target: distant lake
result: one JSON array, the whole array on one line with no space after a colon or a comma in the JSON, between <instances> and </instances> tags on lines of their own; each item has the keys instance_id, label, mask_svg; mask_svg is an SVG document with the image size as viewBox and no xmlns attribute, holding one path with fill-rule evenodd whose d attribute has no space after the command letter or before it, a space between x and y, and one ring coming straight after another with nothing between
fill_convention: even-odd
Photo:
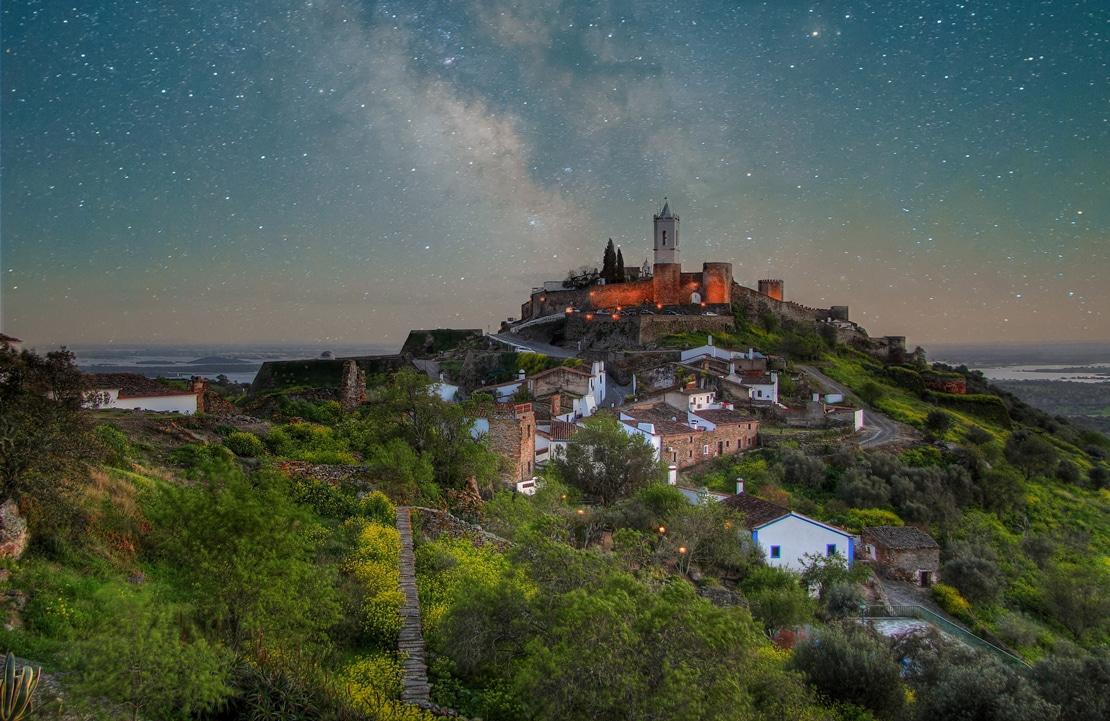
<instances>
[{"instance_id":1,"label":"distant lake","mask_svg":"<svg viewBox=\"0 0 1110 721\"><path fill-rule=\"evenodd\" d=\"M928 359L945 363L954 366L963 365L982 372L990 380L1007 381L1033 380L1096 383L1110 382L1110 343L1100 342L1078 343L995 344L973 345L934 345L926 349Z\"/></svg>"},{"instance_id":2,"label":"distant lake","mask_svg":"<svg viewBox=\"0 0 1110 721\"><path fill-rule=\"evenodd\" d=\"M221 374L236 383L251 383L264 362L276 360L303 360L319 358L324 352L331 352L335 358L396 353L396 350L370 346L345 347L284 347L280 346L152 348L134 347L90 346L69 348L75 353L78 366L84 371L91 373L135 373L153 378L184 379L199 376L213 380Z\"/></svg>"},{"instance_id":3,"label":"distant lake","mask_svg":"<svg viewBox=\"0 0 1110 721\"><path fill-rule=\"evenodd\" d=\"M1068 365L1048 365L1040 364L977 368L990 380L1028 380L1069 381L1087 383L1103 383L1110 382L1110 363L1080 366Z\"/></svg>"}]
</instances>

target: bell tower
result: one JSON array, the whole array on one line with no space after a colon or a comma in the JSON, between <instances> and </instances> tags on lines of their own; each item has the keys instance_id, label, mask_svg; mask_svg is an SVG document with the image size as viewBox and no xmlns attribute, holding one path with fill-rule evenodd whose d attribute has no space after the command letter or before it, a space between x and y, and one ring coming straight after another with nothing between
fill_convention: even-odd
<instances>
[{"instance_id":1,"label":"bell tower","mask_svg":"<svg viewBox=\"0 0 1110 721\"><path fill-rule=\"evenodd\" d=\"M669 204L664 198L664 205L661 213L654 215L654 264L680 264L680 257L678 243L679 217L671 212Z\"/></svg>"}]
</instances>

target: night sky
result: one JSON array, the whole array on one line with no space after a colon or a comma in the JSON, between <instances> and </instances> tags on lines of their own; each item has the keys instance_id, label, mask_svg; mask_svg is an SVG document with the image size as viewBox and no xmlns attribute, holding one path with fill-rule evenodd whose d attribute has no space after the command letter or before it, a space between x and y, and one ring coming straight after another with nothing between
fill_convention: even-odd
<instances>
[{"instance_id":1,"label":"night sky","mask_svg":"<svg viewBox=\"0 0 1110 721\"><path fill-rule=\"evenodd\" d=\"M1110 339L1110 10L1108 2L675 2L514 2L162 1L72 2L2 0L0 131L2 330L40 348L63 343L297 343L399 345L410 327L492 327L519 311L532 286L585 264L597 267L610 236L630 266L650 257L651 218L666 198L681 217L682 260L689 271L708 261L732 262L735 279L753 288L759 278L783 278L787 299L817 307L843 303L872 335L905 334L910 344Z\"/></svg>"}]
</instances>

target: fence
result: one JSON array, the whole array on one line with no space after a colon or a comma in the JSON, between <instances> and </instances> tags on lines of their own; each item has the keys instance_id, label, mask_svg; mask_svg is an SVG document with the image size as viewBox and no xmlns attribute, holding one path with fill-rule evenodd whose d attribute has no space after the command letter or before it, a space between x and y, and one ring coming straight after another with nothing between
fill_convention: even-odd
<instances>
[{"instance_id":1,"label":"fence","mask_svg":"<svg viewBox=\"0 0 1110 721\"><path fill-rule=\"evenodd\" d=\"M889 606L873 605L868 607L863 614L865 619L878 618L912 618L919 619L938 627L941 631L975 649L991 654L1008 665L1023 671L1031 668L1030 664L1019 657L975 635L921 605L895 605Z\"/></svg>"}]
</instances>

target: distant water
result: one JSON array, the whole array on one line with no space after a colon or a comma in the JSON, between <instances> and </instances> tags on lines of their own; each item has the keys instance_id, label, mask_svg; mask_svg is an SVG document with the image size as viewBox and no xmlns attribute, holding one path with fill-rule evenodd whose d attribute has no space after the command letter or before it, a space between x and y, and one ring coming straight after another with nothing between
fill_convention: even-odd
<instances>
[{"instance_id":1,"label":"distant water","mask_svg":"<svg viewBox=\"0 0 1110 721\"><path fill-rule=\"evenodd\" d=\"M985 345L938 345L926 349L928 359L955 366L964 365L974 370L980 370L989 380L1062 380L1089 383L1110 382L1110 342L1080 343L997 344Z\"/></svg>"},{"instance_id":2,"label":"distant water","mask_svg":"<svg viewBox=\"0 0 1110 721\"><path fill-rule=\"evenodd\" d=\"M218 347L206 346L184 347L120 347L102 346L70 347L76 355L77 363L82 370L92 373L110 373L131 372L153 378L184 379L199 376L213 380L221 374L236 383L251 383L264 362L278 360L299 360L320 358L326 352L335 358L395 353L396 349L371 346L310 347L298 346L264 346Z\"/></svg>"}]
</instances>

